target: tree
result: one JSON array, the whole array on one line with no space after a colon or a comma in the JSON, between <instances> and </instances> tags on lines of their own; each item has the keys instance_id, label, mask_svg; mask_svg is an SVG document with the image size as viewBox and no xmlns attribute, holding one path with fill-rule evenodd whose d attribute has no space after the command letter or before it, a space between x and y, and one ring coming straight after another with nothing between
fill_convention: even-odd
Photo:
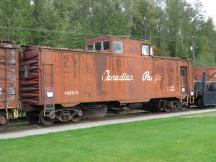
<instances>
[{"instance_id":1,"label":"tree","mask_svg":"<svg viewBox=\"0 0 216 162\"><path fill-rule=\"evenodd\" d=\"M9 0L1 0L0 3L0 19L1 23L0 28L0 36L3 40L4 39L15 41L21 44L24 44L28 42L29 35L31 35L31 31L27 30L30 26L31 24L31 16L32 10L30 0L21 0L17 1Z\"/></svg>"},{"instance_id":2,"label":"tree","mask_svg":"<svg viewBox=\"0 0 216 162\"><path fill-rule=\"evenodd\" d=\"M197 65L216 65L216 32L212 19L205 20L201 2L197 1L193 7L184 0L87 0L21 0L17 1L11 0L0 0L0 37L18 42L20 44L25 44L46 45L55 47L76 48L84 48L86 40L98 36L109 35L133 37L144 39L149 39L152 43L156 45L156 55L178 57L192 58L192 52L190 48L192 45L192 37L194 41Z\"/></svg>"},{"instance_id":3,"label":"tree","mask_svg":"<svg viewBox=\"0 0 216 162\"><path fill-rule=\"evenodd\" d=\"M57 45L58 35L59 34L57 30L56 32L58 21L57 13L53 4L53 0L34 0L32 4L33 9L32 16L32 36L30 42L31 44L46 45L51 46L55 46Z\"/></svg>"}]
</instances>

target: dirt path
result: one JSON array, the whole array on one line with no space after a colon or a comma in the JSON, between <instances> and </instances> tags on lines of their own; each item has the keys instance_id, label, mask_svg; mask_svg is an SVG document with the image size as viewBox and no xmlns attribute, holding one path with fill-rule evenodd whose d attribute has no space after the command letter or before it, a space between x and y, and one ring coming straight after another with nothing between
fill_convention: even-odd
<instances>
[{"instance_id":1,"label":"dirt path","mask_svg":"<svg viewBox=\"0 0 216 162\"><path fill-rule=\"evenodd\" d=\"M75 124L71 124L55 126L37 129L26 130L17 132L3 133L0 134L0 139L4 139L15 138L25 137L29 136L46 134L56 132L58 132L70 130L74 130L88 128L101 126L115 124L125 123L137 121L142 121L147 120L158 119L174 117L179 116L187 115L204 113L211 112L216 112L216 109L208 109L204 110L199 110L183 112L179 112L166 114L158 114L143 116L126 118L122 119L114 119L102 121L96 121L84 123Z\"/></svg>"}]
</instances>

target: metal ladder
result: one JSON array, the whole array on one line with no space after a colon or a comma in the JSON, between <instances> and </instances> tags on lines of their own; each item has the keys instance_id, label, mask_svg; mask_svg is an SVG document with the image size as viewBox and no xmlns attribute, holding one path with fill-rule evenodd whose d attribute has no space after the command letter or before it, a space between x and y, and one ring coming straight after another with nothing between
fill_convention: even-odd
<instances>
[{"instance_id":1,"label":"metal ladder","mask_svg":"<svg viewBox=\"0 0 216 162\"><path fill-rule=\"evenodd\" d=\"M45 104L44 107L44 116L48 117L52 116L52 112L56 111L55 110L55 105L53 104Z\"/></svg>"},{"instance_id":2,"label":"metal ladder","mask_svg":"<svg viewBox=\"0 0 216 162\"><path fill-rule=\"evenodd\" d=\"M54 97L54 82L53 65L51 64L44 64L43 67L43 75L44 91L44 116L49 117L53 116L52 115L52 112L56 111L55 110ZM51 94L52 92L52 96L48 96L49 90Z\"/></svg>"}]
</instances>

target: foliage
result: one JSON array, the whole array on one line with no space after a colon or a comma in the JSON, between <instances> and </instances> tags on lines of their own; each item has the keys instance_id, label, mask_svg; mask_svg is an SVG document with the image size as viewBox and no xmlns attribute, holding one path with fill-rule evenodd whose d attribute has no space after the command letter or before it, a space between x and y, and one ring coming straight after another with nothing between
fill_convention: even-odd
<instances>
[{"instance_id":1,"label":"foliage","mask_svg":"<svg viewBox=\"0 0 216 162\"><path fill-rule=\"evenodd\" d=\"M192 58L192 53L191 48L193 39L195 45L196 65L216 66L216 32L215 27L211 18L205 20L202 5L198 0L193 7L184 0L87 0L24 0L15 1L11 0L0 0L0 18L1 22L0 29L0 38L12 40L21 44L29 44L44 45L56 47L73 48L84 48L86 40L95 37L105 35L109 35L133 37L144 39L148 39L157 46L156 55L177 57Z\"/></svg>"}]
</instances>

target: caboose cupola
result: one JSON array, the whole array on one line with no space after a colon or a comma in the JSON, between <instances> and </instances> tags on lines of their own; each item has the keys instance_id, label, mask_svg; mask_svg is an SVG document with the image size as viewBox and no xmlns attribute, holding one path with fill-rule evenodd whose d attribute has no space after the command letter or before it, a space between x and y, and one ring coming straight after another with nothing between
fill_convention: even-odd
<instances>
[{"instance_id":1,"label":"caboose cupola","mask_svg":"<svg viewBox=\"0 0 216 162\"><path fill-rule=\"evenodd\" d=\"M131 39L124 37L115 37L112 36L108 37L100 37L87 41L86 51L94 51L101 52L110 53L118 55L127 55L148 56L152 56L154 55L153 50L153 48L150 42L137 39Z\"/></svg>"}]
</instances>

